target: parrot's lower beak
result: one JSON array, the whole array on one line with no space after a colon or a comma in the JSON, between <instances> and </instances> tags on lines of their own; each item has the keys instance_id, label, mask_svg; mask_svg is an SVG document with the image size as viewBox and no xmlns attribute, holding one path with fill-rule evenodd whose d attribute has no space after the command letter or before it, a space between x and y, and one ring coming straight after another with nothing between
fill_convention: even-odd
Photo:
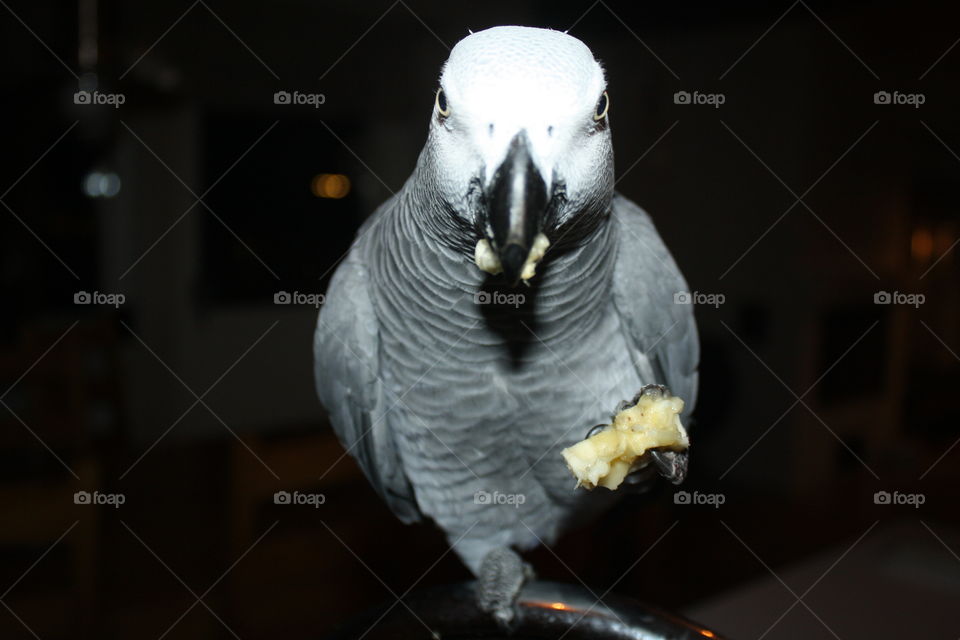
<instances>
[{"instance_id":1,"label":"parrot's lower beak","mask_svg":"<svg viewBox=\"0 0 960 640\"><path fill-rule=\"evenodd\" d=\"M521 131L511 141L506 157L495 172L486 193L487 215L486 232L491 245L498 256L504 275L512 286L517 284L522 276L536 238L541 231L545 210L549 201L548 189L531 156L529 139L525 131Z\"/></svg>"}]
</instances>

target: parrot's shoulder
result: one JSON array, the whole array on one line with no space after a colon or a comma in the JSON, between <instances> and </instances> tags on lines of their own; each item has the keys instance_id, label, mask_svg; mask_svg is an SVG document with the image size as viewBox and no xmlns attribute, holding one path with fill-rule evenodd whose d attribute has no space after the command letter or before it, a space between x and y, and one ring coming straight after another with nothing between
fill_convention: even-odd
<instances>
[{"instance_id":1,"label":"parrot's shoulder","mask_svg":"<svg viewBox=\"0 0 960 640\"><path fill-rule=\"evenodd\" d=\"M616 225L618 251L613 280L613 301L629 340L649 358L662 383L668 385L673 393L684 398L690 411L694 407L697 391L697 370L699 362L699 342L692 304L684 304L688 299L688 285L648 214L639 206L620 194L615 194L612 204L612 224Z\"/></svg>"}]
</instances>

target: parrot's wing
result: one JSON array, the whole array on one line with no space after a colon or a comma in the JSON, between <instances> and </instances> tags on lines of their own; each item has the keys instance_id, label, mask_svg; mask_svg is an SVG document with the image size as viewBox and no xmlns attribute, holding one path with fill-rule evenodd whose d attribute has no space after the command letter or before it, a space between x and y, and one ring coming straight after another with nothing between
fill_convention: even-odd
<instances>
[{"instance_id":1,"label":"parrot's wing","mask_svg":"<svg viewBox=\"0 0 960 640\"><path fill-rule=\"evenodd\" d=\"M342 444L358 461L369 481L395 514L406 523L417 521L421 518L411 486L406 476L389 427L388 407L379 373L379 344L378 323L370 297L367 271L362 261L362 244L357 242L330 282L314 336L315 376L319 397Z\"/></svg>"},{"instance_id":2,"label":"parrot's wing","mask_svg":"<svg viewBox=\"0 0 960 640\"><path fill-rule=\"evenodd\" d=\"M658 380L652 381L668 386L672 394L679 396L685 401L685 414L689 417L696 403L698 381L699 343L692 304L677 304L675 294L688 291L686 282L646 212L619 193L613 199L613 216L619 238L619 245L614 277L614 303L627 334L628 343L645 355Z\"/></svg>"}]
</instances>

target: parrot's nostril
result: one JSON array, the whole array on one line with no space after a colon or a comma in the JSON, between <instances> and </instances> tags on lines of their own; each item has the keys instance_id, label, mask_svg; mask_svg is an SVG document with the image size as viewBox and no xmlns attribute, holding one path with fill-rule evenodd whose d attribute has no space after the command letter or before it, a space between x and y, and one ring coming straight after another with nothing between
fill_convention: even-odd
<instances>
[{"instance_id":1,"label":"parrot's nostril","mask_svg":"<svg viewBox=\"0 0 960 640\"><path fill-rule=\"evenodd\" d=\"M551 126L548 126L547 131L548 137L552 137L554 129L553 125L549 125Z\"/></svg>"},{"instance_id":2,"label":"parrot's nostril","mask_svg":"<svg viewBox=\"0 0 960 640\"><path fill-rule=\"evenodd\" d=\"M492 137L494 133L494 124L489 122L488 127L488 133L490 137Z\"/></svg>"}]
</instances>

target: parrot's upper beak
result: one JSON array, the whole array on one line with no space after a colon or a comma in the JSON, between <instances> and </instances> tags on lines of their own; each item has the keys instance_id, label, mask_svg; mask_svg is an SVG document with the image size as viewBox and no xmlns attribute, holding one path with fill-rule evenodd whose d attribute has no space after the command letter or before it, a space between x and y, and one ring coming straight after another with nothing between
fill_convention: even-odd
<instances>
[{"instance_id":1,"label":"parrot's upper beak","mask_svg":"<svg viewBox=\"0 0 960 640\"><path fill-rule=\"evenodd\" d=\"M486 193L488 231L493 237L487 237L499 258L505 276L512 286L518 283L533 245L534 239L541 230L545 211L549 200L548 189L531 156L529 139L525 131L521 130L511 141L505 158L495 172Z\"/></svg>"}]
</instances>

